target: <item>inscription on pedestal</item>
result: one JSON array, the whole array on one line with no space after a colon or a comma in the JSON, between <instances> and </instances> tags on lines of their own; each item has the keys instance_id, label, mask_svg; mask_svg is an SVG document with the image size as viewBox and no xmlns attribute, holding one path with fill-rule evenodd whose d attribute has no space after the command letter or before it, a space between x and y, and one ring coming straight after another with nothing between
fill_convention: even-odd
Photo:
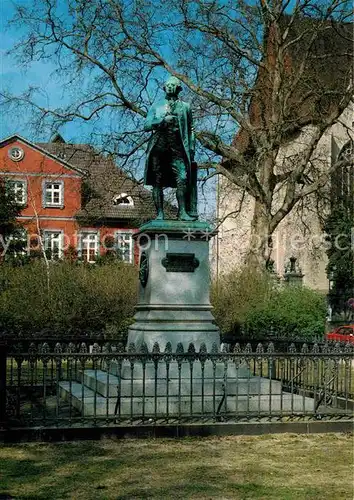
<instances>
[{"instance_id":1,"label":"inscription on pedestal","mask_svg":"<svg viewBox=\"0 0 354 500\"><path fill-rule=\"evenodd\" d=\"M167 272L194 272L199 265L199 259L195 258L195 254L177 253L167 253L165 258L162 259L161 263L165 268Z\"/></svg>"}]
</instances>

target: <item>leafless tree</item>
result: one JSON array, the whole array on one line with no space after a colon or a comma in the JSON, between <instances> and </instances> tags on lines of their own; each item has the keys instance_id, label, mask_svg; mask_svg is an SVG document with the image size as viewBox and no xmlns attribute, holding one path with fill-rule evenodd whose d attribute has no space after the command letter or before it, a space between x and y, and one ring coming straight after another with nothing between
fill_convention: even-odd
<instances>
[{"instance_id":1,"label":"leafless tree","mask_svg":"<svg viewBox=\"0 0 354 500\"><path fill-rule=\"evenodd\" d=\"M279 224L302 200L323 188L329 180L330 169L323 169L316 159L318 143L350 104L353 93L350 71L353 54L351 15L352 2L345 0L262 0L251 2L244 0L97 0L40 0L30 5L18 0L13 24L26 28L26 34L12 50L23 64L48 60L56 65L55 76L63 87L63 105L54 109L45 106L35 87L18 97L6 91L2 97L8 110L12 104L29 106L38 122L49 122L55 128L70 120L96 121L100 119L111 124L107 139L107 148L115 147L120 162L127 166L140 165L146 138L143 131L143 120L167 73L178 77L183 83L195 111L196 133L200 146L200 159L207 161L233 185L254 199L249 260L264 264L269 258L271 250L271 237ZM302 144L296 153L287 149L290 141L296 139ZM336 67L336 79L331 77Z\"/></svg>"}]
</instances>

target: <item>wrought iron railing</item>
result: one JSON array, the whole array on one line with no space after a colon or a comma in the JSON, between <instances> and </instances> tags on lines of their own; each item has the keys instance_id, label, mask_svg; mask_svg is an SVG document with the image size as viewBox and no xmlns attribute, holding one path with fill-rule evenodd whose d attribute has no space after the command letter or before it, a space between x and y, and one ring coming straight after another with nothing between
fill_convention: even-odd
<instances>
[{"instance_id":1,"label":"wrought iron railing","mask_svg":"<svg viewBox=\"0 0 354 500\"><path fill-rule=\"evenodd\" d=\"M181 343L173 353L169 343L162 352L156 343L151 353L144 344L138 350L131 344L126 352L122 346L109 344L88 346L84 343L79 346L72 343L64 345L58 343L53 347L46 343L30 344L25 351L21 344L8 346L4 343L0 347L0 404L0 422L3 427L19 426L86 425L153 424L193 421L204 422L231 421L302 416L308 418L351 417L353 412L354 390L354 346L334 344L311 345L304 344L300 350L290 343L286 352L275 352L273 343L268 344L265 350L261 343L254 350L249 343L242 348L237 344L232 352L221 352L215 345L208 353L204 344L197 352L192 343L185 352Z\"/></svg>"}]
</instances>

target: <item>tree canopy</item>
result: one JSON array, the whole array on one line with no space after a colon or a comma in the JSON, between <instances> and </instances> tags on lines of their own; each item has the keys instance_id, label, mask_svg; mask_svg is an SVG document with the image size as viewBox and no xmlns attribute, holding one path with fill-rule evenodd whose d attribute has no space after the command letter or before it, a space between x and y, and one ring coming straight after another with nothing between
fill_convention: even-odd
<instances>
[{"instance_id":1,"label":"tree canopy","mask_svg":"<svg viewBox=\"0 0 354 500\"><path fill-rule=\"evenodd\" d=\"M99 0L91 3L86 0L40 0L33 5L17 0L13 23L27 30L13 50L23 64L48 60L55 64L55 76L61 83L63 90L62 104L53 108L46 107L41 96L42 89L30 88L21 96L4 91L2 98L7 110L13 105L29 106L37 123L50 123L55 130L68 121L79 120L95 122L102 120L111 125L99 139L103 148L115 151L120 166L134 170L141 165L147 137L143 130L143 121L167 74L177 76L185 86L184 98L190 100L194 109L196 134L200 146L199 159L216 172L225 176L229 182L252 197L255 202L250 255L255 261L263 263L270 259L271 237L280 222L300 201L323 188L328 183L330 171L323 168L323 160L317 149L318 143L351 102L353 91L350 69L352 65L353 49L351 17L352 3L345 0L257 0L253 2L242 0ZM288 142L295 139L302 145L296 152L287 150Z\"/></svg>"}]
</instances>

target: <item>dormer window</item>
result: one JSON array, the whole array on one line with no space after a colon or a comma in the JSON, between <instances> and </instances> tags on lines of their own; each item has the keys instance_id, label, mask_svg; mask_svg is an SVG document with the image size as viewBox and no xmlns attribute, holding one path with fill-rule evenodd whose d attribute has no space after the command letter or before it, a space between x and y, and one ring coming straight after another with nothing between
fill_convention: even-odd
<instances>
[{"instance_id":1,"label":"dormer window","mask_svg":"<svg viewBox=\"0 0 354 500\"><path fill-rule=\"evenodd\" d=\"M113 199L113 204L117 206L119 205L124 206L134 206L134 203L133 198L126 193L122 193L118 195L116 195Z\"/></svg>"}]
</instances>

